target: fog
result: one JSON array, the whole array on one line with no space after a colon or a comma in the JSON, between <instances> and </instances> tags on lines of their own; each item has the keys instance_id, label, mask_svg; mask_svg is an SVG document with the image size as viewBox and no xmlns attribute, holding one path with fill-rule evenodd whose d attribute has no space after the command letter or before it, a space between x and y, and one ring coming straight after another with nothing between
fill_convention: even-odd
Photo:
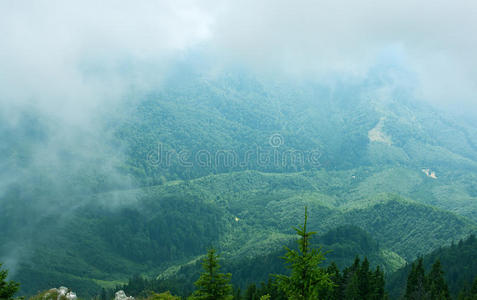
<instances>
[{"instance_id":1,"label":"fog","mask_svg":"<svg viewBox=\"0 0 477 300\"><path fill-rule=\"evenodd\" d=\"M262 72L281 72L317 78L365 76L375 65L388 63L417 75L417 97L438 103L474 106L477 86L477 38L474 31L477 26L477 4L473 1L435 1L431 2L399 1L269 1L142 1L138 3L127 1L83 1L74 3L61 1L2 1L0 9L0 79L2 113L21 105L27 105L50 111L54 110L69 120L78 121L106 100L115 99L132 84L138 85L157 84L167 62L196 49L214 57L216 64L243 64ZM134 76L122 77L119 71L126 64L135 71ZM101 76L91 76L90 69L101 70ZM153 77L144 67L154 66Z\"/></svg>"},{"instance_id":2,"label":"fog","mask_svg":"<svg viewBox=\"0 0 477 300\"><path fill-rule=\"evenodd\" d=\"M314 80L321 83L360 80L375 73L392 79L389 84L408 89L414 98L427 101L443 109L474 116L477 106L477 37L474 32L477 27L477 4L473 1L435 1L431 2L399 1L259 1L142 1L138 3L130 1L83 1L74 3L61 1L7 1L0 2L0 120L5 131L17 134L26 112L44 128L44 137L36 142L32 164L53 165L61 149L74 149L79 158L76 162L105 153L120 153L120 149L112 149L104 143L106 133L102 130L104 116L113 111L121 111L125 100L135 100L139 94L158 88L175 61L206 59L209 71L238 66L262 76L282 76L296 80ZM7 185L21 175L8 173L3 178L1 187Z\"/></svg>"},{"instance_id":3,"label":"fog","mask_svg":"<svg viewBox=\"0 0 477 300\"><path fill-rule=\"evenodd\" d=\"M473 116L477 110L477 10L477 2L470 0L417 2L412 0L390 1L306 1L265 0L261 1L90 1L37 1L3 0L0 4L0 133L9 135L0 149L5 154L0 160L0 203L7 188L24 180L45 180L48 184L42 187L62 194L66 176L83 171L93 164L99 165L98 174L108 174L113 186L133 187L131 179L115 172L115 166L123 159L121 150L108 144L108 132L104 127L104 118L112 112L122 112L126 102L134 101L141 94L159 88L176 61L206 58L209 71L238 66L261 76L281 76L298 80L313 80L321 83L360 80L378 71L393 78L393 84L411 88L414 97L440 108ZM33 122L40 133L27 143L14 139L24 135L25 122ZM27 144L30 159L19 164L11 159L13 148L18 153ZM42 199L37 206L53 211L57 205ZM5 259L12 268L17 259L13 254ZM68 189L78 186L72 178ZM12 247L14 254L18 248Z\"/></svg>"}]
</instances>

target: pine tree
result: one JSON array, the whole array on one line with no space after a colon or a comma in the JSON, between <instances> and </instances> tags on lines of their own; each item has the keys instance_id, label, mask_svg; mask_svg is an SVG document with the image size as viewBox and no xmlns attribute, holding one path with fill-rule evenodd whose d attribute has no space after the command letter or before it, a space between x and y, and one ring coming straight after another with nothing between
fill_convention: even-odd
<instances>
[{"instance_id":1,"label":"pine tree","mask_svg":"<svg viewBox=\"0 0 477 300\"><path fill-rule=\"evenodd\" d=\"M438 300L445 299L450 299L450 296L447 284L443 276L444 272L442 271L440 262L438 259L433 265L431 270L428 276L428 284L430 299L434 299Z\"/></svg>"},{"instance_id":2,"label":"pine tree","mask_svg":"<svg viewBox=\"0 0 477 300\"><path fill-rule=\"evenodd\" d=\"M371 291L369 299L386 299L387 297L385 290L385 284L384 273L381 271L379 266L377 266L375 271L372 276Z\"/></svg>"},{"instance_id":3,"label":"pine tree","mask_svg":"<svg viewBox=\"0 0 477 300\"><path fill-rule=\"evenodd\" d=\"M358 280L359 294L361 297L361 299L369 299L369 295L371 292L370 282L371 278L371 273L369 269L369 263L366 257L365 257L358 272Z\"/></svg>"},{"instance_id":4,"label":"pine tree","mask_svg":"<svg viewBox=\"0 0 477 300\"><path fill-rule=\"evenodd\" d=\"M360 267L360 260L358 256L356 256L354 261L352 265L348 267L343 270L342 281L341 285L334 289L340 289L340 295L346 299L346 296L357 298L359 295L359 282L358 277L354 278L354 275L359 271ZM339 299L344 299L342 298L336 298ZM356 291L352 293L351 291Z\"/></svg>"},{"instance_id":5,"label":"pine tree","mask_svg":"<svg viewBox=\"0 0 477 300\"><path fill-rule=\"evenodd\" d=\"M195 283L197 290L193 294L190 299L205 300L229 300L233 299L232 292L232 287L230 283L231 274L224 274L219 272L220 267L215 249L209 249L207 255L202 264L204 271Z\"/></svg>"},{"instance_id":6,"label":"pine tree","mask_svg":"<svg viewBox=\"0 0 477 300\"><path fill-rule=\"evenodd\" d=\"M417 264L413 263L411 271L408 277L406 291L405 295L405 299L420 300L428 298L427 292L428 290L427 286L427 282L423 265L423 259L419 257Z\"/></svg>"},{"instance_id":7,"label":"pine tree","mask_svg":"<svg viewBox=\"0 0 477 300\"><path fill-rule=\"evenodd\" d=\"M345 291L345 299L350 300L358 300L362 299L360 295L359 282L359 280L357 272L355 272L351 275L351 279L350 281L347 285Z\"/></svg>"},{"instance_id":8,"label":"pine tree","mask_svg":"<svg viewBox=\"0 0 477 300\"><path fill-rule=\"evenodd\" d=\"M286 296L285 295L279 288L275 277L270 276L267 283L266 288L266 293L269 294L271 299L276 300L286 300Z\"/></svg>"},{"instance_id":9,"label":"pine tree","mask_svg":"<svg viewBox=\"0 0 477 300\"><path fill-rule=\"evenodd\" d=\"M374 272L370 269L370 265L366 257L361 263L359 257L356 257L353 264L342 271L343 275L341 276L339 281L335 281L336 275L332 275L333 271L329 272L332 279L337 286L334 290L333 296L326 299L352 299L369 300L367 299L375 300L388 299L387 293L385 291L385 283L384 274L378 265ZM330 264L329 270L334 270Z\"/></svg>"},{"instance_id":10,"label":"pine tree","mask_svg":"<svg viewBox=\"0 0 477 300\"><path fill-rule=\"evenodd\" d=\"M448 287L443 275L444 274L441 267L440 261L438 260L434 263L428 275L426 276L423 266L423 259L419 258L417 264L413 263L411 272L409 273L406 290L405 299L421 299L444 300L451 299ZM464 293L462 293L461 297L465 297Z\"/></svg>"},{"instance_id":11,"label":"pine tree","mask_svg":"<svg viewBox=\"0 0 477 300\"><path fill-rule=\"evenodd\" d=\"M460 300L477 300L477 277L476 277L473 283L472 287L464 286L464 288L460 291L458 296L457 299Z\"/></svg>"},{"instance_id":12,"label":"pine tree","mask_svg":"<svg viewBox=\"0 0 477 300\"><path fill-rule=\"evenodd\" d=\"M2 264L0 264L0 299L4 300L13 299L14 294L19 290L19 283L17 283L13 281L6 281L6 280L8 276L8 270L2 270Z\"/></svg>"},{"instance_id":13,"label":"pine tree","mask_svg":"<svg viewBox=\"0 0 477 300\"><path fill-rule=\"evenodd\" d=\"M342 277L339 269L335 262L332 262L328 267L326 271L329 275L330 279L333 283L334 287L332 290L328 289L326 289L322 291L320 291L322 295L324 295L323 299L342 299L343 297L343 293L342 289L343 279Z\"/></svg>"},{"instance_id":14,"label":"pine tree","mask_svg":"<svg viewBox=\"0 0 477 300\"><path fill-rule=\"evenodd\" d=\"M287 267L291 269L291 276L277 275L278 287L286 294L289 299L297 300L320 299L319 294L319 290L329 289L333 289L333 284L328 275L319 265L323 262L324 258L321 248L315 249L310 248L310 239L315 232L307 232L307 220L308 216L306 206L305 209L305 218L304 225L298 228L294 228L300 238L298 240L298 250L294 250L286 248L287 253L284 258L287 264Z\"/></svg>"}]
</instances>

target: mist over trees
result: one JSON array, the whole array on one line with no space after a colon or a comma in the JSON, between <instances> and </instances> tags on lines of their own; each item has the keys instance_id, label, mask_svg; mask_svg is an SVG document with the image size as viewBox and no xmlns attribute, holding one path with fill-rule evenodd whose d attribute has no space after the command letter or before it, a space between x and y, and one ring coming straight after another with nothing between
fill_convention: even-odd
<instances>
[{"instance_id":1,"label":"mist over trees","mask_svg":"<svg viewBox=\"0 0 477 300\"><path fill-rule=\"evenodd\" d=\"M84 299L118 300L145 299L216 298L240 300L293 299L475 299L477 268L477 34L477 2L466 0L421 2L410 0L315 1L251 0L170 0L38 1L0 0L0 263L0 298L35 297L30 300L75 300L75 292Z\"/></svg>"},{"instance_id":2,"label":"mist over trees","mask_svg":"<svg viewBox=\"0 0 477 300\"><path fill-rule=\"evenodd\" d=\"M0 299L5 299L7 300L14 299L14 296L19 289L20 285L20 284L11 280L7 281L8 274L8 270L2 268L2 264L0 262Z\"/></svg>"}]
</instances>

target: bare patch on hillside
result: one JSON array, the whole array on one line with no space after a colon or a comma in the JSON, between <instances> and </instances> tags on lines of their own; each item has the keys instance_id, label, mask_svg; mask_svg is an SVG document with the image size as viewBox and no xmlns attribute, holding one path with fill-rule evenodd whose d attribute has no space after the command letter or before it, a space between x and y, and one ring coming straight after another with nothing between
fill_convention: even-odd
<instances>
[{"instance_id":1,"label":"bare patch on hillside","mask_svg":"<svg viewBox=\"0 0 477 300\"><path fill-rule=\"evenodd\" d=\"M390 136L383 132L384 117L381 117L379 121L376 126L372 129L368 131L368 137L371 143L372 142L380 142L389 145L393 144Z\"/></svg>"}]
</instances>

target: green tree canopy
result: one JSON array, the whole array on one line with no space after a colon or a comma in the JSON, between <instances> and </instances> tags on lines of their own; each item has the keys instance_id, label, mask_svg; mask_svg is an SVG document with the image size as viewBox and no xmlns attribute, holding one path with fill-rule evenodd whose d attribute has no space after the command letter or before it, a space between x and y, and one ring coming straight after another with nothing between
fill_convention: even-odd
<instances>
[{"instance_id":1,"label":"green tree canopy","mask_svg":"<svg viewBox=\"0 0 477 300\"><path fill-rule=\"evenodd\" d=\"M428 276L428 285L429 289L430 299L450 299L450 295L449 291L448 286L444 278L444 273L442 270L441 265L439 260L437 260L433 265L431 270Z\"/></svg>"},{"instance_id":2,"label":"green tree canopy","mask_svg":"<svg viewBox=\"0 0 477 300\"><path fill-rule=\"evenodd\" d=\"M319 293L321 291L333 288L333 284L327 272L319 266L325 259L324 253L321 250L321 248L315 249L310 248L310 239L315 232L307 232L307 220L308 216L306 206L305 209L305 216L304 225L294 229L299 236L298 243L298 250L294 250L286 247L287 252L284 258L288 268L292 269L290 276L282 275L277 275L278 287L286 294L289 299L297 300L320 299Z\"/></svg>"},{"instance_id":3,"label":"green tree canopy","mask_svg":"<svg viewBox=\"0 0 477 300\"><path fill-rule=\"evenodd\" d=\"M444 273L441 267L440 261L436 260L431 269L428 275L426 275L423 265L423 259L419 258L417 263L413 263L411 271L408 276L405 299L421 299L444 300L451 299L448 287L444 277Z\"/></svg>"},{"instance_id":4,"label":"green tree canopy","mask_svg":"<svg viewBox=\"0 0 477 300\"><path fill-rule=\"evenodd\" d=\"M424 267L423 266L423 259L420 257L417 263L413 263L411 271L408 276L407 284L406 288L405 299L414 300L423 299L426 297L427 285Z\"/></svg>"},{"instance_id":5,"label":"green tree canopy","mask_svg":"<svg viewBox=\"0 0 477 300\"><path fill-rule=\"evenodd\" d=\"M8 274L8 270L2 270L2 264L0 264L0 299L13 299L14 294L19 290L19 283L17 283L13 281L7 281Z\"/></svg>"},{"instance_id":6,"label":"green tree canopy","mask_svg":"<svg viewBox=\"0 0 477 300\"><path fill-rule=\"evenodd\" d=\"M224 274L219 272L220 267L215 249L209 249L207 255L202 264L204 271L195 283L197 289L189 299L206 300L228 300L233 299L232 292L232 287L230 283L231 274Z\"/></svg>"},{"instance_id":7,"label":"green tree canopy","mask_svg":"<svg viewBox=\"0 0 477 300\"><path fill-rule=\"evenodd\" d=\"M173 295L168 291L158 294L159 293L153 293L146 299L149 300L180 300L180 297L178 297Z\"/></svg>"}]
</instances>

